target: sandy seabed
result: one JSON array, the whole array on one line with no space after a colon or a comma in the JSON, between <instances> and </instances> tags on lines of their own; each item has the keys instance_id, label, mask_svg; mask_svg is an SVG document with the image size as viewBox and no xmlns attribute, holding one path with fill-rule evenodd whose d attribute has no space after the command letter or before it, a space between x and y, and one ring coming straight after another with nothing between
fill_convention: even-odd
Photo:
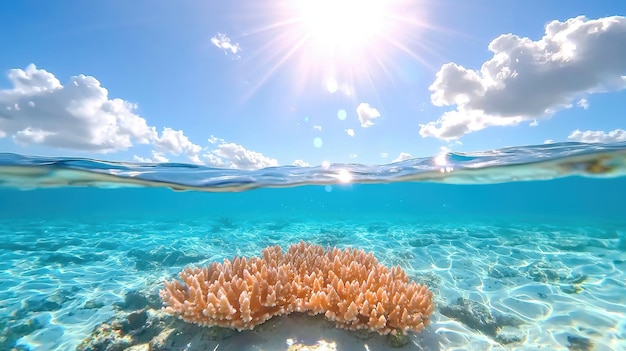
<instances>
[{"instance_id":1,"label":"sandy seabed","mask_svg":"<svg viewBox=\"0 0 626 351\"><path fill-rule=\"evenodd\" d=\"M126 338L133 350L147 350L149 344L173 350L387 350L396 346L409 350L626 350L626 225L613 223L581 226L565 224L517 223L426 223L407 220L331 221L323 222L287 219L242 219L221 217L182 221L176 220L95 222L3 220L0 224L0 331L0 349L37 350L75 350L83 341L94 343L107 332ZM186 265L201 265L237 255L256 256L268 245L286 246L301 240L326 246L353 247L373 252L383 265L400 265L414 280L428 285L434 293L436 305L429 327L418 335L410 334L400 342L375 334L340 330L322 317L297 314L274 318L251 331L237 332L215 328L199 328L176 320L159 311L158 291L163 281L172 277Z\"/></svg>"}]
</instances>

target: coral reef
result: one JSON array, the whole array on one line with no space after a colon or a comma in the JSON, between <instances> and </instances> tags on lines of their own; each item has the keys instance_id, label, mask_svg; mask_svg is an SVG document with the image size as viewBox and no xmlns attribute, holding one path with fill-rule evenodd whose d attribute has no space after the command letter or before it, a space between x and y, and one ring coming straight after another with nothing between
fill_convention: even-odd
<instances>
[{"instance_id":1,"label":"coral reef","mask_svg":"<svg viewBox=\"0 0 626 351\"><path fill-rule=\"evenodd\" d=\"M263 257L244 258L237 257L232 261L226 260L222 263L213 262L207 267L186 268L179 274L180 280L167 281L160 294L165 306L164 311L179 316L182 320L202 326L220 326L239 330L250 329L275 316L298 312L305 312L311 315L323 313L327 319L335 322L337 327L353 330L364 329L377 332L381 335L421 331L428 322L433 309L432 293L424 286L410 281L407 275L399 266L388 268L378 263L373 254L355 249L325 249L320 246L302 242L290 246L285 254L278 245L263 249Z\"/></svg>"}]
</instances>

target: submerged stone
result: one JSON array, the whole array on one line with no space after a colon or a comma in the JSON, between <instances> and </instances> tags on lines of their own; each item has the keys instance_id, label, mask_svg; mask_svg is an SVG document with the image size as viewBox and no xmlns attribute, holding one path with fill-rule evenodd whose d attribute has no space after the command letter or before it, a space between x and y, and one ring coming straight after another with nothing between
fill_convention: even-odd
<instances>
[{"instance_id":1,"label":"submerged stone","mask_svg":"<svg viewBox=\"0 0 626 351\"><path fill-rule=\"evenodd\" d=\"M480 331L484 334L495 338L500 330L505 326L517 326L523 323L514 317L494 314L484 305L474 301L462 298L458 298L455 303L440 308L440 312L447 317L454 319L464 324L473 329Z\"/></svg>"},{"instance_id":2,"label":"submerged stone","mask_svg":"<svg viewBox=\"0 0 626 351\"><path fill-rule=\"evenodd\" d=\"M594 345L588 338L577 336L568 336L567 338L568 344L567 346L569 351L589 351L593 350L594 346Z\"/></svg>"},{"instance_id":3,"label":"submerged stone","mask_svg":"<svg viewBox=\"0 0 626 351\"><path fill-rule=\"evenodd\" d=\"M409 344L409 339L407 335L404 335L400 332L398 332L394 334L389 334L386 336L386 340L387 344L391 346L393 348L400 348L405 346Z\"/></svg>"}]
</instances>

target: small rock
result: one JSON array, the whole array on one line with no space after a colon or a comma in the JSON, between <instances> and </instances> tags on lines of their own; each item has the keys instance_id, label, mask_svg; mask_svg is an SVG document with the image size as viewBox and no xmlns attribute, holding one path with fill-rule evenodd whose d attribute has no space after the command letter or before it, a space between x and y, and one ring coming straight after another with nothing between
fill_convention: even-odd
<instances>
[{"instance_id":1,"label":"small rock","mask_svg":"<svg viewBox=\"0 0 626 351\"><path fill-rule=\"evenodd\" d=\"M126 319L125 328L125 332L132 332L136 333L143 329L148 318L147 312L144 310L139 310L141 311L136 311L129 314Z\"/></svg>"},{"instance_id":2,"label":"small rock","mask_svg":"<svg viewBox=\"0 0 626 351\"><path fill-rule=\"evenodd\" d=\"M361 329L354 332L355 337L359 340L368 340L375 336L376 335L372 332L368 330L365 330Z\"/></svg>"},{"instance_id":3,"label":"small rock","mask_svg":"<svg viewBox=\"0 0 626 351\"><path fill-rule=\"evenodd\" d=\"M577 294L582 292L583 290L583 288L579 285L566 285L561 287L561 291L568 294Z\"/></svg>"},{"instance_id":4,"label":"small rock","mask_svg":"<svg viewBox=\"0 0 626 351\"><path fill-rule=\"evenodd\" d=\"M577 336L568 336L567 338L568 344L567 346L570 351L589 351L593 350L594 345L588 338Z\"/></svg>"},{"instance_id":5,"label":"small rock","mask_svg":"<svg viewBox=\"0 0 626 351\"><path fill-rule=\"evenodd\" d=\"M82 308L85 309L98 309L104 307L104 303L100 302L97 302L93 300L90 300L86 301Z\"/></svg>"},{"instance_id":6,"label":"small rock","mask_svg":"<svg viewBox=\"0 0 626 351\"><path fill-rule=\"evenodd\" d=\"M176 333L176 328L167 328L163 330L151 340L149 344L150 346L150 350L154 351L167 350L168 341L172 338L174 333Z\"/></svg>"},{"instance_id":7,"label":"small rock","mask_svg":"<svg viewBox=\"0 0 626 351\"><path fill-rule=\"evenodd\" d=\"M462 298L458 298L455 304L440 307L440 312L447 317L454 319L472 328L480 331L484 334L492 337L496 337L499 331L505 326L511 326L516 327L522 324L522 321L514 317L506 315L492 313L487 307L480 303L470 300Z\"/></svg>"},{"instance_id":8,"label":"small rock","mask_svg":"<svg viewBox=\"0 0 626 351\"><path fill-rule=\"evenodd\" d=\"M488 275L493 278L499 279L508 278L512 278L517 277L521 274L518 271L508 266L504 265L497 265L495 266L489 267L488 271Z\"/></svg>"},{"instance_id":9,"label":"small rock","mask_svg":"<svg viewBox=\"0 0 626 351\"><path fill-rule=\"evenodd\" d=\"M4 323L0 323L2 326L0 334L0 350L12 350L11 348L15 343L18 339L35 331L44 327L37 319L30 319L20 324L11 325L11 324L4 325Z\"/></svg>"},{"instance_id":10,"label":"small rock","mask_svg":"<svg viewBox=\"0 0 626 351\"><path fill-rule=\"evenodd\" d=\"M124 351L150 351L150 345L146 343L143 344L135 345L128 348Z\"/></svg>"},{"instance_id":11,"label":"small rock","mask_svg":"<svg viewBox=\"0 0 626 351\"><path fill-rule=\"evenodd\" d=\"M75 349L78 351L92 351L96 350L117 351L125 350L133 344L133 340L131 336L127 335L122 335L119 330L115 330L110 325L105 323L99 326L93 331L91 335L81 342L81 344Z\"/></svg>"},{"instance_id":12,"label":"small rock","mask_svg":"<svg viewBox=\"0 0 626 351\"><path fill-rule=\"evenodd\" d=\"M116 307L125 311L131 311L145 309L146 307L150 307L156 309L161 308L161 303L158 295L149 295L147 296L140 292L135 290L131 290L125 295L125 299L123 303L116 303L115 305Z\"/></svg>"},{"instance_id":13,"label":"small rock","mask_svg":"<svg viewBox=\"0 0 626 351\"><path fill-rule=\"evenodd\" d=\"M496 336L495 340L503 345L507 345L513 343L517 343L525 341L526 337L520 330L512 327L503 327Z\"/></svg>"},{"instance_id":14,"label":"small rock","mask_svg":"<svg viewBox=\"0 0 626 351\"><path fill-rule=\"evenodd\" d=\"M387 344L391 346L393 348L400 348L406 346L409 342L409 338L405 335L399 332L398 332L394 334L388 334L386 338L386 340Z\"/></svg>"},{"instance_id":15,"label":"small rock","mask_svg":"<svg viewBox=\"0 0 626 351\"><path fill-rule=\"evenodd\" d=\"M443 315L456 320L472 328L480 331L487 335L495 337L500 327L496 322L496 320L487 307L477 302L461 298L457 298L456 304L441 307L440 311Z\"/></svg>"}]
</instances>

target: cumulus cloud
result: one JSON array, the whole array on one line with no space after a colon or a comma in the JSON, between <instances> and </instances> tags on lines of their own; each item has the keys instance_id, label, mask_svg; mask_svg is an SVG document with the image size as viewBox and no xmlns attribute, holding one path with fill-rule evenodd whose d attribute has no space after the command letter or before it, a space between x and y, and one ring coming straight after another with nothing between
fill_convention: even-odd
<instances>
[{"instance_id":1,"label":"cumulus cloud","mask_svg":"<svg viewBox=\"0 0 626 351\"><path fill-rule=\"evenodd\" d=\"M215 149L204 155L203 155L208 164L215 167L222 167L250 170L270 167L274 167L279 165L277 160L266 156L258 152L247 149L240 144L223 142Z\"/></svg>"},{"instance_id":2,"label":"cumulus cloud","mask_svg":"<svg viewBox=\"0 0 626 351\"><path fill-rule=\"evenodd\" d=\"M569 108L583 96L593 93L622 90L626 88L626 59L626 17L616 16L592 20L580 16L563 22L553 21L546 25L544 37L536 41L511 34L501 35L488 45L493 57L478 70L469 69L455 63L448 63L441 67L431 88L431 103L437 106L456 106L455 110L445 112L438 120L420 125L420 134L424 137L434 137L447 140L457 139L466 134L493 126L508 126L550 115L560 109Z\"/></svg>"},{"instance_id":3,"label":"cumulus cloud","mask_svg":"<svg viewBox=\"0 0 626 351\"><path fill-rule=\"evenodd\" d=\"M600 131L593 131L589 130L583 132L577 129L568 136L568 140L573 141L588 143L604 143L619 142L626 141L626 130L620 129L616 129L608 132Z\"/></svg>"},{"instance_id":4,"label":"cumulus cloud","mask_svg":"<svg viewBox=\"0 0 626 351\"><path fill-rule=\"evenodd\" d=\"M13 87L9 89L0 90L0 137L12 136L15 142L24 145L39 144L51 147L103 153L114 152L128 149L136 144L149 144L154 147L151 157L134 156L134 160L140 162L169 162L167 155L179 156L184 154L192 163L204 164L200 156L203 151L201 146L193 143L182 131L166 127L159 134L154 126L149 126L144 118L135 113L136 105L121 99L108 97L108 92L95 77L81 75L71 77L68 83L64 85L52 74L31 64L25 70L15 69L9 71L8 78ZM211 135L207 142L217 145L216 149L203 155L207 163L214 166L247 169L254 169L279 165L276 160Z\"/></svg>"},{"instance_id":5,"label":"cumulus cloud","mask_svg":"<svg viewBox=\"0 0 626 351\"><path fill-rule=\"evenodd\" d=\"M372 107L367 103L360 103L356 110L359 120L361 124L361 127L366 128L370 127L374 124L372 120L381 116L378 110Z\"/></svg>"},{"instance_id":6,"label":"cumulus cloud","mask_svg":"<svg viewBox=\"0 0 626 351\"><path fill-rule=\"evenodd\" d=\"M163 129L160 137L156 137L154 141L154 147L161 152L166 152L173 155L179 155L184 154L193 161L201 151L202 147L191 142L184 134L182 130L174 130L167 127Z\"/></svg>"},{"instance_id":7,"label":"cumulus cloud","mask_svg":"<svg viewBox=\"0 0 626 351\"><path fill-rule=\"evenodd\" d=\"M14 141L18 143L23 145L27 145L32 143L39 144L43 144L47 136L53 135L54 133L38 129L33 129L28 127L23 130L17 132L13 137Z\"/></svg>"},{"instance_id":8,"label":"cumulus cloud","mask_svg":"<svg viewBox=\"0 0 626 351\"><path fill-rule=\"evenodd\" d=\"M119 98L109 98L107 91L96 78L84 75L72 76L64 86L53 74L32 64L23 69L14 69L9 71L8 78L13 88L0 90L0 137L11 136L16 143L23 145L38 144L56 148L105 153L126 150L137 144L151 144L156 148L151 158L137 158L153 162L168 162L165 154L178 155L184 154L193 162L200 162L198 154L201 150L200 146L192 144L182 131L164 127L160 136L154 126L149 126L144 118L135 113L136 105Z\"/></svg>"},{"instance_id":9,"label":"cumulus cloud","mask_svg":"<svg viewBox=\"0 0 626 351\"><path fill-rule=\"evenodd\" d=\"M222 168L230 166L220 157L211 152L210 152L203 155L204 159L206 160L205 164L209 165L209 166Z\"/></svg>"},{"instance_id":10,"label":"cumulus cloud","mask_svg":"<svg viewBox=\"0 0 626 351\"><path fill-rule=\"evenodd\" d=\"M54 75L31 64L24 70L15 68L9 71L8 78L13 88L0 90L0 134L13 136L15 141L22 144L40 144L58 148L84 150L104 153L129 149L134 143L147 144L157 137L156 128L148 126L145 119L135 113L136 105L118 98L110 99L107 91L96 78L83 75L73 76L66 85L62 85Z\"/></svg>"},{"instance_id":11,"label":"cumulus cloud","mask_svg":"<svg viewBox=\"0 0 626 351\"><path fill-rule=\"evenodd\" d=\"M146 157L134 156L134 160L138 162L169 162L166 156L167 154L176 155L186 155L193 163L222 168L244 169L249 170L277 166L279 165L277 160L266 156L258 152L250 150L236 143L228 142L221 138L212 135L206 140L211 144L217 145L212 147L202 147L193 143L184 135L182 131L169 128L164 128L161 136L155 139L154 144L155 150L152 151L152 157Z\"/></svg>"},{"instance_id":12,"label":"cumulus cloud","mask_svg":"<svg viewBox=\"0 0 626 351\"><path fill-rule=\"evenodd\" d=\"M152 153L152 157L150 158L146 158L135 155L133 157L136 162L145 163L165 163L169 162L169 160L165 155L164 153L155 151L153 149Z\"/></svg>"},{"instance_id":13,"label":"cumulus cloud","mask_svg":"<svg viewBox=\"0 0 626 351\"><path fill-rule=\"evenodd\" d=\"M232 54L237 55L241 50L241 49L238 43L232 43L230 38L226 35L222 33L218 33L217 35L211 38L211 43L218 48L224 51L225 54Z\"/></svg>"},{"instance_id":14,"label":"cumulus cloud","mask_svg":"<svg viewBox=\"0 0 626 351\"><path fill-rule=\"evenodd\" d=\"M350 137L354 137L355 135L355 131L352 129L346 129L345 131Z\"/></svg>"},{"instance_id":15,"label":"cumulus cloud","mask_svg":"<svg viewBox=\"0 0 626 351\"><path fill-rule=\"evenodd\" d=\"M310 167L310 164L304 161L305 160L297 159L299 160L295 160L293 163L294 166L303 167Z\"/></svg>"},{"instance_id":16,"label":"cumulus cloud","mask_svg":"<svg viewBox=\"0 0 626 351\"><path fill-rule=\"evenodd\" d=\"M413 158L411 154L405 152L401 152L398 157L397 157L391 162L399 162L411 159L412 158Z\"/></svg>"}]
</instances>

